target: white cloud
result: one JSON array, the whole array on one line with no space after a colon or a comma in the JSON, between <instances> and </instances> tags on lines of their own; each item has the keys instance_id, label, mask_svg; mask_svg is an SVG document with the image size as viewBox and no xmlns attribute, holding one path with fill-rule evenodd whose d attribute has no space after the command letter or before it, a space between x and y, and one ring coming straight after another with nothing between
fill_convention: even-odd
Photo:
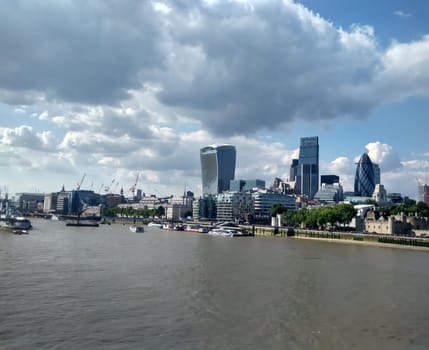
<instances>
[{"instance_id":1,"label":"white cloud","mask_svg":"<svg viewBox=\"0 0 429 350\"><path fill-rule=\"evenodd\" d=\"M377 141L375 142L370 142L365 146L368 151L368 154L372 162L378 164L380 167L382 172L400 169L402 166L401 162L397 153L393 150L392 146Z\"/></svg>"},{"instance_id":2,"label":"white cloud","mask_svg":"<svg viewBox=\"0 0 429 350\"><path fill-rule=\"evenodd\" d=\"M398 11L394 11L394 15L398 16L399 17L412 17L412 14L404 12L400 10L396 10Z\"/></svg>"},{"instance_id":3,"label":"white cloud","mask_svg":"<svg viewBox=\"0 0 429 350\"><path fill-rule=\"evenodd\" d=\"M57 141L51 131L35 132L31 126L24 125L19 127L13 128L0 128L0 144L7 145L13 147L22 147L31 149L44 150L47 152L52 152L56 150L57 145Z\"/></svg>"},{"instance_id":4,"label":"white cloud","mask_svg":"<svg viewBox=\"0 0 429 350\"><path fill-rule=\"evenodd\" d=\"M374 28L368 25L355 25L347 29L339 28L292 0L276 1L161 1L139 2L123 0L120 5L94 0L89 5L78 2L15 3L6 1L1 7L4 20L0 24L0 40L12 50L2 50L0 56L0 102L16 106L16 117L23 118L28 112L34 125L0 128L1 164L11 164L12 169L66 169L74 179L84 172L96 175L100 167L103 173L97 181L104 182L113 177L130 183L136 171L142 171L142 184L163 187L185 178L188 185L199 186L199 148L207 144L223 142L235 144L238 150L237 177L260 178L270 182L274 176L287 179L291 160L298 157L297 149L289 150L282 144L252 136L264 129L279 130L290 128L295 120L305 120L323 125L337 118L364 118L376 107L390 101L399 101L412 96L429 96L429 35L408 43L393 42L387 49L380 48ZM372 160L380 164L383 178L397 180L406 170L418 175L427 160L409 159L402 161L390 145L372 141L366 146ZM340 174L343 183L351 186L354 173L353 161L340 157L323 166L331 173ZM52 130L46 128L51 122Z\"/></svg>"}]
</instances>

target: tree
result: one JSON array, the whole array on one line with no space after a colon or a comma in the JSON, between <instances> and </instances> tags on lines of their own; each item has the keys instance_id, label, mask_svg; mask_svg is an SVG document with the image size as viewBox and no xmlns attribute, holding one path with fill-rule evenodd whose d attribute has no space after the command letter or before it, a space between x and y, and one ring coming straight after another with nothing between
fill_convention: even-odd
<instances>
[{"instance_id":1,"label":"tree","mask_svg":"<svg viewBox=\"0 0 429 350\"><path fill-rule=\"evenodd\" d=\"M335 207L338 213L338 222L340 223L344 226L349 223L350 223L352 219L356 216L356 211L352 205L350 204L339 204Z\"/></svg>"},{"instance_id":2,"label":"tree","mask_svg":"<svg viewBox=\"0 0 429 350\"><path fill-rule=\"evenodd\" d=\"M162 206L158 206L155 210L155 211L154 215L160 218L164 216L165 214L165 208Z\"/></svg>"},{"instance_id":3,"label":"tree","mask_svg":"<svg viewBox=\"0 0 429 350\"><path fill-rule=\"evenodd\" d=\"M271 217L275 217L279 214L282 214L285 210L284 206L280 203L274 203L271 208L270 211L270 215Z\"/></svg>"}]
</instances>

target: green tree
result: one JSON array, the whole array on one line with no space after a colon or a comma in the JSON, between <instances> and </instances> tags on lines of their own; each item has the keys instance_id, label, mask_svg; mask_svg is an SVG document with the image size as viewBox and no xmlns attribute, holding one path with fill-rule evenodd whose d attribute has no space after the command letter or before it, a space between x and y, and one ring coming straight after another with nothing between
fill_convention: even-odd
<instances>
[{"instance_id":1,"label":"green tree","mask_svg":"<svg viewBox=\"0 0 429 350\"><path fill-rule=\"evenodd\" d=\"M270 215L271 217L275 217L279 214L281 214L285 211L285 207L280 203L273 203L270 210Z\"/></svg>"},{"instance_id":2,"label":"green tree","mask_svg":"<svg viewBox=\"0 0 429 350\"><path fill-rule=\"evenodd\" d=\"M158 206L155 210L155 216L159 217L160 218L164 216L165 214L165 208L162 206Z\"/></svg>"},{"instance_id":3,"label":"green tree","mask_svg":"<svg viewBox=\"0 0 429 350\"><path fill-rule=\"evenodd\" d=\"M354 205L348 204L339 204L335 207L338 213L338 222L344 226L349 223L350 223L352 219L356 216L356 211L353 206Z\"/></svg>"}]
</instances>

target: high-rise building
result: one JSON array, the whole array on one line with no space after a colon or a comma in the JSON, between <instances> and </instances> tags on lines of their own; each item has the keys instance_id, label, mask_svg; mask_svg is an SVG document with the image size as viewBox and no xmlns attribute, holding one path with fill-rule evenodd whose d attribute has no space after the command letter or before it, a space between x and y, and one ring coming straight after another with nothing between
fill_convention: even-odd
<instances>
[{"instance_id":1,"label":"high-rise building","mask_svg":"<svg viewBox=\"0 0 429 350\"><path fill-rule=\"evenodd\" d=\"M381 173L379 165L375 163L373 163L374 179L376 185L379 184L381 184Z\"/></svg>"},{"instance_id":2,"label":"high-rise building","mask_svg":"<svg viewBox=\"0 0 429 350\"><path fill-rule=\"evenodd\" d=\"M265 181L257 179L250 180L246 180L240 179L238 180L231 180L230 183L230 191L242 192L249 191L255 188L264 188L265 186Z\"/></svg>"},{"instance_id":3,"label":"high-rise building","mask_svg":"<svg viewBox=\"0 0 429 350\"><path fill-rule=\"evenodd\" d=\"M298 164L296 170L296 177L295 190L296 194L308 196L310 198L314 198L314 196L317 192L319 187L319 149L318 137L301 137Z\"/></svg>"},{"instance_id":4,"label":"high-rise building","mask_svg":"<svg viewBox=\"0 0 429 350\"><path fill-rule=\"evenodd\" d=\"M375 177L373 164L367 153L364 153L357 164L355 177L354 188L355 195L363 197L372 197L375 187L376 182L375 181Z\"/></svg>"},{"instance_id":5,"label":"high-rise building","mask_svg":"<svg viewBox=\"0 0 429 350\"><path fill-rule=\"evenodd\" d=\"M225 191L229 189L230 181L234 179L236 159L236 151L234 146L230 145L211 145L201 149L200 152L201 165L202 181L202 192L203 196L208 195L213 195Z\"/></svg>"},{"instance_id":6,"label":"high-rise building","mask_svg":"<svg viewBox=\"0 0 429 350\"><path fill-rule=\"evenodd\" d=\"M429 185L425 183L419 183L418 186L418 201L425 202L423 203L428 203Z\"/></svg>"},{"instance_id":7,"label":"high-rise building","mask_svg":"<svg viewBox=\"0 0 429 350\"><path fill-rule=\"evenodd\" d=\"M290 166L289 181L294 181L296 180L298 164L298 159L293 159L292 162L291 166Z\"/></svg>"},{"instance_id":8,"label":"high-rise building","mask_svg":"<svg viewBox=\"0 0 429 350\"><path fill-rule=\"evenodd\" d=\"M339 176L337 175L321 175L321 184L325 184L330 185L337 184L341 181L339 181Z\"/></svg>"}]
</instances>

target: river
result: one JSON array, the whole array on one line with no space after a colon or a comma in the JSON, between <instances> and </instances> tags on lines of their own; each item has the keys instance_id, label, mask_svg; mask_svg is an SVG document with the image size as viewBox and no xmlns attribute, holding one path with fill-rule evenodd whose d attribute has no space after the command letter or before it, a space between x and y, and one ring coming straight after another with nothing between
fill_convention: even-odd
<instances>
[{"instance_id":1,"label":"river","mask_svg":"<svg viewBox=\"0 0 429 350\"><path fill-rule=\"evenodd\" d=\"M165 231L148 227L144 233L132 233L123 225L102 225L98 228L68 227L62 222L35 219L29 235L15 235L0 230L0 349L331 349L429 349L429 252L338 244L313 241L266 237L226 238L193 233Z\"/></svg>"}]
</instances>

